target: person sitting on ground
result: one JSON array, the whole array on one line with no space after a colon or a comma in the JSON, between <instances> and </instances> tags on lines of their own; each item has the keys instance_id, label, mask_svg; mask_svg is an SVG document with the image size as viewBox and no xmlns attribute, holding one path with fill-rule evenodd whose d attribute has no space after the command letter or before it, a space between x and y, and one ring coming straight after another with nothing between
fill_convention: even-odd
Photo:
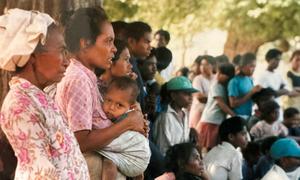
<instances>
[{"instance_id":1,"label":"person sitting on ground","mask_svg":"<svg viewBox=\"0 0 300 180\"><path fill-rule=\"evenodd\" d=\"M251 116L252 112L252 107L253 103L251 99L252 95L261 90L261 86L257 85L258 86L253 86L253 82L251 77L253 73L256 66L256 58L254 54L250 53L243 54L239 62L239 73L233 78L232 78L228 84L228 93L230 106L237 115L243 116L246 120Z\"/></svg>"},{"instance_id":2,"label":"person sitting on ground","mask_svg":"<svg viewBox=\"0 0 300 180\"><path fill-rule=\"evenodd\" d=\"M267 173L262 179L263 180L280 180L298 180L300 177L299 169L300 165L300 148L296 141L290 138L282 138L273 143L273 144L270 151L271 155L271 157L275 160L275 164Z\"/></svg>"},{"instance_id":3,"label":"person sitting on ground","mask_svg":"<svg viewBox=\"0 0 300 180\"><path fill-rule=\"evenodd\" d=\"M291 107L289 108L287 108L284 112L284 119L283 124L287 127L289 132L288 135L289 136L293 138L298 142L300 142L300 113L297 108Z\"/></svg>"},{"instance_id":4,"label":"person sitting on ground","mask_svg":"<svg viewBox=\"0 0 300 180\"><path fill-rule=\"evenodd\" d=\"M205 170L205 166L203 163L202 159L201 154L197 149L195 145L191 143L180 143L182 144L177 144L169 148L166 154L166 173L160 177L155 180L207 180L209 179L207 174Z\"/></svg>"},{"instance_id":5,"label":"person sitting on ground","mask_svg":"<svg viewBox=\"0 0 300 180\"><path fill-rule=\"evenodd\" d=\"M204 163L207 168L208 175L211 180L228 180L226 179L235 180L242 180L242 164L243 158L241 152L237 148L239 147L243 149L247 146L248 141L247 140L247 131L244 118L238 116L234 116L223 121L219 128L219 134L221 142L222 143L210 150L204 158Z\"/></svg>"},{"instance_id":6,"label":"person sitting on ground","mask_svg":"<svg viewBox=\"0 0 300 180\"><path fill-rule=\"evenodd\" d=\"M253 126L250 131L251 136L256 140L262 139L271 136L284 136L284 137L288 135L288 129L278 120L279 116L279 109L280 107L273 99L262 104L261 109L260 108L262 121L260 121Z\"/></svg>"},{"instance_id":7,"label":"person sitting on ground","mask_svg":"<svg viewBox=\"0 0 300 180\"><path fill-rule=\"evenodd\" d=\"M271 168L274 164L274 160L272 158L270 154L270 150L273 143L279 139L279 137L275 136L272 136L265 138L261 140L260 147L262 155L258 161L255 170L255 177L259 179L261 179Z\"/></svg>"},{"instance_id":8,"label":"person sitting on ground","mask_svg":"<svg viewBox=\"0 0 300 180\"><path fill-rule=\"evenodd\" d=\"M260 147L258 143L256 142L249 142L246 148L242 150L243 157L244 157L242 169L243 175L243 180L252 180L256 179L256 165L259 159L261 154L260 151Z\"/></svg>"},{"instance_id":9,"label":"person sitting on ground","mask_svg":"<svg viewBox=\"0 0 300 180\"><path fill-rule=\"evenodd\" d=\"M189 141L189 135L190 129L188 123L188 112L187 110L191 104L192 98L192 93L197 92L197 90L193 88L191 82L185 77L182 76L173 78L165 84L167 92L167 99L163 100L168 104L167 109L159 114L154 124L153 132L153 136L154 142L159 148L162 154L165 154L168 148L173 145L176 144Z\"/></svg>"},{"instance_id":10,"label":"person sitting on ground","mask_svg":"<svg viewBox=\"0 0 300 180\"><path fill-rule=\"evenodd\" d=\"M208 101L204 109L201 119L196 128L198 130L200 142L201 146L207 150L207 151L217 145L218 141L218 135L219 127L222 121L226 119L226 115L234 116L235 114L231 109L228 104L228 100L226 88L227 84L230 80L235 74L235 70L232 64L226 63L228 64L220 64L216 75L217 79L212 85L211 90L208 95Z\"/></svg>"},{"instance_id":11,"label":"person sitting on ground","mask_svg":"<svg viewBox=\"0 0 300 180\"><path fill-rule=\"evenodd\" d=\"M137 132L131 131L127 131L114 140L109 144L105 147L97 151L102 155L111 160L116 164L119 170L127 176L132 177L138 176L143 173L147 166L149 162L150 158L150 154L149 142L147 138L141 134ZM129 77L124 76L122 77L117 77L112 80L108 87L104 97L103 110L108 118L114 123L116 123L125 119L129 112L136 109L136 100L139 90L135 80L134 80Z\"/></svg>"},{"instance_id":12,"label":"person sitting on ground","mask_svg":"<svg viewBox=\"0 0 300 180\"><path fill-rule=\"evenodd\" d=\"M254 108L254 112L249 118L247 123L247 127L249 131L250 131L253 126L258 122L262 120L261 116L261 112L260 109L262 108L262 104L266 102L271 100L275 100L276 94L276 92L270 88L262 88L261 91L257 92L258 93L253 94L252 99L255 104Z\"/></svg>"}]
</instances>

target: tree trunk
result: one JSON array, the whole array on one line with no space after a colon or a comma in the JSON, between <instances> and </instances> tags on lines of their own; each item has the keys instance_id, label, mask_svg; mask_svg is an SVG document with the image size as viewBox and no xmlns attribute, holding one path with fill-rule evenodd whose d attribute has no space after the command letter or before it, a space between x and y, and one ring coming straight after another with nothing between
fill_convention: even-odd
<instances>
[{"instance_id":1,"label":"tree trunk","mask_svg":"<svg viewBox=\"0 0 300 180\"><path fill-rule=\"evenodd\" d=\"M268 40L261 39L257 38L247 38L244 36L239 35L233 31L229 30L228 35L224 48L224 54L225 54L231 59L232 59L238 54L245 54L243 53L249 52L256 53L259 47L266 42L268 42Z\"/></svg>"}]
</instances>

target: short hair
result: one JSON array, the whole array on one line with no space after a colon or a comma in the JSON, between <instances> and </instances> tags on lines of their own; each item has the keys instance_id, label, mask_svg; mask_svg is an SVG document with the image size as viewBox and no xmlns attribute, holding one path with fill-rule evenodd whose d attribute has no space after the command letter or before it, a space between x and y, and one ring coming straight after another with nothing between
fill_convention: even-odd
<instances>
[{"instance_id":1,"label":"short hair","mask_svg":"<svg viewBox=\"0 0 300 180\"><path fill-rule=\"evenodd\" d=\"M246 120L239 116L235 116L224 120L221 124L219 128L219 134L221 141L229 141L228 136L230 134L234 134L234 135L244 130L246 126L245 123Z\"/></svg>"},{"instance_id":2,"label":"short hair","mask_svg":"<svg viewBox=\"0 0 300 180\"><path fill-rule=\"evenodd\" d=\"M70 19L66 27L65 32L65 39L66 45L68 50L73 53L79 51L80 49L80 39L84 39L88 40L91 44L95 43L97 38L101 32L101 27L104 22L108 22L108 18L104 10L100 7L94 8L95 7L91 8L81 8L75 11L73 15Z\"/></svg>"},{"instance_id":3,"label":"short hair","mask_svg":"<svg viewBox=\"0 0 300 180\"><path fill-rule=\"evenodd\" d=\"M272 88L268 87L269 88L263 88L258 92L256 92L256 93L252 95L252 99L259 107L259 103L261 103L261 101L269 100L271 100L267 98L274 96L275 97L276 97L276 93Z\"/></svg>"},{"instance_id":4,"label":"short hair","mask_svg":"<svg viewBox=\"0 0 300 180\"><path fill-rule=\"evenodd\" d=\"M223 63L218 66L218 70L223 74L227 76L228 76L229 80L230 79L235 76L235 70L234 66L230 63Z\"/></svg>"},{"instance_id":5,"label":"short hair","mask_svg":"<svg viewBox=\"0 0 300 180\"><path fill-rule=\"evenodd\" d=\"M130 104L134 104L136 100L139 93L139 89L136 81L127 76L123 76L121 77L117 77L113 78L113 79L110 83L107 89L108 92L111 88L116 88L120 90L131 90L130 99Z\"/></svg>"},{"instance_id":6,"label":"short hair","mask_svg":"<svg viewBox=\"0 0 300 180\"><path fill-rule=\"evenodd\" d=\"M216 60L213 56L209 55L202 55L204 56L200 56L202 57L201 61L205 59L206 61L207 59L207 62L213 66L216 64Z\"/></svg>"},{"instance_id":7,"label":"short hair","mask_svg":"<svg viewBox=\"0 0 300 180\"><path fill-rule=\"evenodd\" d=\"M260 154L260 146L258 142L249 142L246 147L247 148L242 149L242 152L243 156L247 162L248 161L252 159L250 158L254 156L259 156Z\"/></svg>"},{"instance_id":8,"label":"short hair","mask_svg":"<svg viewBox=\"0 0 300 180\"><path fill-rule=\"evenodd\" d=\"M238 54L233 58L232 62L235 66L239 66L240 64L241 56L242 55Z\"/></svg>"},{"instance_id":9,"label":"short hair","mask_svg":"<svg viewBox=\"0 0 300 180\"><path fill-rule=\"evenodd\" d=\"M256 60L256 57L254 53L252 53L248 52L241 56L241 58L239 62L240 67L244 67L244 66L248 65Z\"/></svg>"},{"instance_id":10,"label":"short hair","mask_svg":"<svg viewBox=\"0 0 300 180\"><path fill-rule=\"evenodd\" d=\"M271 59L273 59L282 54L283 53L279 50L274 48L275 49L271 49L266 53L265 58L268 63Z\"/></svg>"},{"instance_id":11,"label":"short hair","mask_svg":"<svg viewBox=\"0 0 300 180\"><path fill-rule=\"evenodd\" d=\"M292 61L292 59L296 56L300 55L300 50L295 50L292 54L291 59L290 57L290 61Z\"/></svg>"},{"instance_id":12,"label":"short hair","mask_svg":"<svg viewBox=\"0 0 300 180\"><path fill-rule=\"evenodd\" d=\"M229 59L228 56L227 56L224 54L217 56L215 58L216 63L219 64L225 63L229 63Z\"/></svg>"},{"instance_id":13,"label":"short hair","mask_svg":"<svg viewBox=\"0 0 300 180\"><path fill-rule=\"evenodd\" d=\"M149 55L144 59L137 59L137 63L139 66L143 66L146 61L153 57L157 58L156 57L155 55L156 53L156 49L154 48L152 48Z\"/></svg>"},{"instance_id":14,"label":"short hair","mask_svg":"<svg viewBox=\"0 0 300 180\"><path fill-rule=\"evenodd\" d=\"M279 139L281 138L277 136L270 136L265 138L261 141L261 152L266 155L270 150L273 143Z\"/></svg>"},{"instance_id":15,"label":"short hair","mask_svg":"<svg viewBox=\"0 0 300 180\"><path fill-rule=\"evenodd\" d=\"M151 33L152 31L151 27L147 24L147 23L139 21L134 21L136 22L132 22L128 24L126 32L126 37L128 38L132 38L138 41L143 37L146 32L147 32Z\"/></svg>"},{"instance_id":16,"label":"short hair","mask_svg":"<svg viewBox=\"0 0 300 180\"><path fill-rule=\"evenodd\" d=\"M167 150L165 158L165 167L167 172L171 172L175 173L175 176L180 174L183 173L185 166L190 160L190 159L192 152L194 149L198 151L196 147L193 143L181 143L173 146L172 146Z\"/></svg>"},{"instance_id":17,"label":"short hair","mask_svg":"<svg viewBox=\"0 0 300 180\"><path fill-rule=\"evenodd\" d=\"M181 72L182 76L187 77L188 77L188 76L190 72L189 68L187 67L183 67L181 68L177 71Z\"/></svg>"},{"instance_id":18,"label":"short hair","mask_svg":"<svg viewBox=\"0 0 300 180\"><path fill-rule=\"evenodd\" d=\"M164 47L158 47L157 49L156 47L155 55L157 59L157 67L158 71L160 71L168 67L169 63L170 64L172 60L172 53L168 48Z\"/></svg>"},{"instance_id":19,"label":"short hair","mask_svg":"<svg viewBox=\"0 0 300 180\"><path fill-rule=\"evenodd\" d=\"M126 34L126 30L128 25L129 24L123 21L119 20L120 21L116 21L112 22L113 29L114 31L115 37L121 39L121 37L123 41L124 40L126 39L123 39L125 34Z\"/></svg>"},{"instance_id":20,"label":"short hair","mask_svg":"<svg viewBox=\"0 0 300 180\"><path fill-rule=\"evenodd\" d=\"M259 108L260 112L261 112L263 117L268 116L277 109L281 108L280 107L277 102L273 100L268 100L270 101L263 102Z\"/></svg>"},{"instance_id":21,"label":"short hair","mask_svg":"<svg viewBox=\"0 0 300 180\"><path fill-rule=\"evenodd\" d=\"M162 29L158 30L154 35L156 36L158 33L159 35L164 37L167 43L170 41L170 33L169 32Z\"/></svg>"},{"instance_id":22,"label":"short hair","mask_svg":"<svg viewBox=\"0 0 300 180\"><path fill-rule=\"evenodd\" d=\"M114 42L114 44L117 50L116 53L115 52L113 59L112 57L112 62L115 63L118 59L119 61L120 55L124 49L126 49L128 47L126 42L122 40L118 39L115 39Z\"/></svg>"},{"instance_id":23,"label":"short hair","mask_svg":"<svg viewBox=\"0 0 300 180\"><path fill-rule=\"evenodd\" d=\"M289 118L291 118L300 113L299 110L293 107L290 107L284 110L284 119Z\"/></svg>"}]
</instances>

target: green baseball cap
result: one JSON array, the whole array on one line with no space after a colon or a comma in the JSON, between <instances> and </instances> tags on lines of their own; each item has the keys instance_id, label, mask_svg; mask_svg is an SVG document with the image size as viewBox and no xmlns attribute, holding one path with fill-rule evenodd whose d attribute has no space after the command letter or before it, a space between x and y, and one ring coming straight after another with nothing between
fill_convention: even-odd
<instances>
[{"instance_id":1,"label":"green baseball cap","mask_svg":"<svg viewBox=\"0 0 300 180\"><path fill-rule=\"evenodd\" d=\"M189 79L183 76L178 76L173 78L167 82L167 90L176 91L181 91L193 93L198 92L198 90L192 87L192 85Z\"/></svg>"}]
</instances>

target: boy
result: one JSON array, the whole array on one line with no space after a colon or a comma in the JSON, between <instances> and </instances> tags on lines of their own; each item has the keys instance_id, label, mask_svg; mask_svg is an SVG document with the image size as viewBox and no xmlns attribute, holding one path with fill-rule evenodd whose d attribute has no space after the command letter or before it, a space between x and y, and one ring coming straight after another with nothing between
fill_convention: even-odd
<instances>
[{"instance_id":1,"label":"boy","mask_svg":"<svg viewBox=\"0 0 300 180\"><path fill-rule=\"evenodd\" d=\"M263 180L298 180L300 177L300 173L298 169L296 169L300 167L300 148L296 141L292 139L288 138L284 138L276 141L272 146L270 151L271 153L271 157L275 160L275 164L262 179Z\"/></svg>"},{"instance_id":2,"label":"boy","mask_svg":"<svg viewBox=\"0 0 300 180\"><path fill-rule=\"evenodd\" d=\"M261 90L261 86L257 85L258 86L253 86L253 82L251 77L253 73L256 66L256 58L254 54L250 53L245 53L241 58L239 62L239 71L237 75L229 81L228 88L229 103L233 110L236 114L245 118L246 119L251 116L252 108L252 104L253 104L251 99L252 95Z\"/></svg>"},{"instance_id":3,"label":"boy","mask_svg":"<svg viewBox=\"0 0 300 180\"><path fill-rule=\"evenodd\" d=\"M228 179L233 180L242 180L242 164L243 158L241 152L236 149L239 147L243 149L247 146L247 132L245 124L244 125L245 120L239 116L235 116L225 120L221 124L219 130L219 135L222 143L215 147L210 151L207 154L204 158L204 164L206 165L209 176L211 180L224 180Z\"/></svg>"},{"instance_id":4,"label":"boy","mask_svg":"<svg viewBox=\"0 0 300 180\"><path fill-rule=\"evenodd\" d=\"M300 136L300 113L297 108L291 107L289 108L287 108L284 112L284 120L283 124L288 128L289 132L289 136Z\"/></svg>"},{"instance_id":5,"label":"boy","mask_svg":"<svg viewBox=\"0 0 300 180\"><path fill-rule=\"evenodd\" d=\"M262 121L261 121L256 124L251 128L250 133L256 140L262 139L271 136L287 136L288 134L288 130L279 120L278 122L280 106L273 100L266 102L262 104L262 106L260 110L262 114L261 115Z\"/></svg>"},{"instance_id":6,"label":"boy","mask_svg":"<svg viewBox=\"0 0 300 180\"><path fill-rule=\"evenodd\" d=\"M130 177L134 177L143 173L149 163L150 157L149 141L142 134L132 131L127 131L120 136L114 140L108 145L102 149L97 152L114 162L123 174ZM139 92L138 87L135 81L128 77L119 77L113 79L109 85L105 94L103 105L103 110L109 119L110 119L114 122L121 121L127 116L127 113L135 109L136 98Z\"/></svg>"}]
</instances>

